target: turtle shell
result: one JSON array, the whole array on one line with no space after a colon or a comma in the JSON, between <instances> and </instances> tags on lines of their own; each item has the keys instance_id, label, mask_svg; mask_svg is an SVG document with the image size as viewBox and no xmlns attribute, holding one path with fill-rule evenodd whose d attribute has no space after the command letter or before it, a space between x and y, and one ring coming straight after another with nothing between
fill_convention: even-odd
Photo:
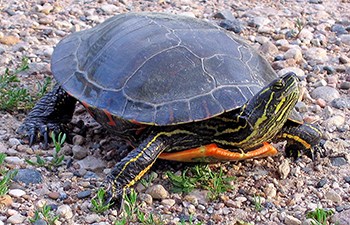
<instances>
[{"instance_id":1,"label":"turtle shell","mask_svg":"<svg viewBox=\"0 0 350 225\"><path fill-rule=\"evenodd\" d=\"M277 76L266 60L255 50L246 43L231 33L211 23L189 17L157 13L129 13L115 16L109 19L93 28L69 35L58 44L52 56L52 69L54 76L58 82L66 91L79 100L95 108L107 111L111 114L120 118L146 124L169 125L203 120L240 107L249 99Z\"/></svg>"}]
</instances>

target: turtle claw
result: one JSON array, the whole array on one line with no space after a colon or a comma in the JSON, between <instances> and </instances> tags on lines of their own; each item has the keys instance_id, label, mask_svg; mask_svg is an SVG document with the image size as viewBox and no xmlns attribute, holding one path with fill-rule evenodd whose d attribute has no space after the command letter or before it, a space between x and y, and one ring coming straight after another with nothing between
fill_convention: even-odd
<instances>
[{"instance_id":1,"label":"turtle claw","mask_svg":"<svg viewBox=\"0 0 350 225\"><path fill-rule=\"evenodd\" d=\"M48 147L50 130L51 131L55 133L59 133L60 129L60 125L56 123L51 123L45 124L43 121L39 120L33 120L33 118L31 122L26 121L18 128L17 133L24 136L27 136L29 140L29 146L32 146L36 141L41 139L42 136L43 140L43 149L47 149Z\"/></svg>"}]
</instances>

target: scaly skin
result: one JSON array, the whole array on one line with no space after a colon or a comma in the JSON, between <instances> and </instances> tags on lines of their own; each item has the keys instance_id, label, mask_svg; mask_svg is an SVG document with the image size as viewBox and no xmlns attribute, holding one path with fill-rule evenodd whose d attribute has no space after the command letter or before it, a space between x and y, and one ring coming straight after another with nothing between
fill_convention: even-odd
<instances>
[{"instance_id":1,"label":"scaly skin","mask_svg":"<svg viewBox=\"0 0 350 225\"><path fill-rule=\"evenodd\" d=\"M30 111L22 125L18 128L17 133L24 135L29 137L29 145L31 146L39 137L43 137L44 141L43 146L44 150L48 147L49 135L51 131L59 133L61 129L61 124L68 123L72 118L75 106L77 100L69 95L58 85L55 85L52 91L48 93L38 101L31 111Z\"/></svg>"}]
</instances>

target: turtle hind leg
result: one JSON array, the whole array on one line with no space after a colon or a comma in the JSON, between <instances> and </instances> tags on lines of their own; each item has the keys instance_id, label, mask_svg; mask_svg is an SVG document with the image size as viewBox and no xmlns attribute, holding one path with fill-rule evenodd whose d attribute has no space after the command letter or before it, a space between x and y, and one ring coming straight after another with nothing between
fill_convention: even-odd
<instances>
[{"instance_id":1,"label":"turtle hind leg","mask_svg":"<svg viewBox=\"0 0 350 225\"><path fill-rule=\"evenodd\" d=\"M322 134L320 130L315 126L311 124L306 123L302 124L299 124L291 122L287 122L280 133L276 137L277 140L287 140L286 151L286 156L296 158L300 157L301 153L305 153L308 156L313 159L315 151L320 151L319 147L318 147L321 140Z\"/></svg>"},{"instance_id":2,"label":"turtle hind leg","mask_svg":"<svg viewBox=\"0 0 350 225\"><path fill-rule=\"evenodd\" d=\"M18 128L17 133L24 135L29 137L29 144L30 146L34 143L38 136L42 136L44 140L44 148L47 148L49 136L50 131L57 133L61 130L61 123L68 123L72 118L75 106L77 100L69 95L60 86L56 84L53 89L53 90L49 92L38 101L33 108L28 114L21 126Z\"/></svg>"}]
</instances>

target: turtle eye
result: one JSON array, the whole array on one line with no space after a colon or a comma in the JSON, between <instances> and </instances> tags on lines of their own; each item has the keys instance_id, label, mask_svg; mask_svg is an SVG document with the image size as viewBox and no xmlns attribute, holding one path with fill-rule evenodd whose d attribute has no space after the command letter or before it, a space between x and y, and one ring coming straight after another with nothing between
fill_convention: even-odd
<instances>
[{"instance_id":1,"label":"turtle eye","mask_svg":"<svg viewBox=\"0 0 350 225\"><path fill-rule=\"evenodd\" d=\"M282 89L283 88L285 84L284 84L283 80L279 80L275 82L273 86L273 89L278 90Z\"/></svg>"}]
</instances>

